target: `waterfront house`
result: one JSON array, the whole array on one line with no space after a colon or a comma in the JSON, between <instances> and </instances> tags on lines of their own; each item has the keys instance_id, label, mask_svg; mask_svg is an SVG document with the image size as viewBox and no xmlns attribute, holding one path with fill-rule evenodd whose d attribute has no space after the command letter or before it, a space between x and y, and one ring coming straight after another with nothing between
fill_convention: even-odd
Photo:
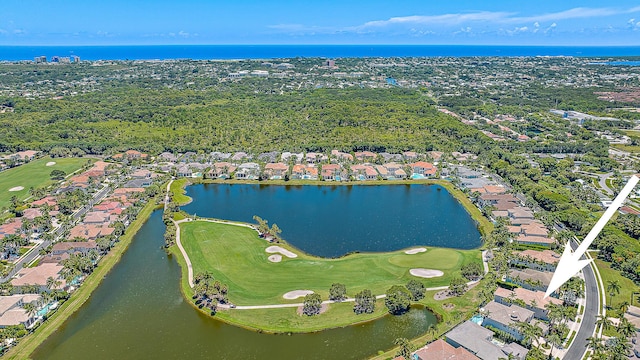
<instances>
[{"instance_id":1,"label":"waterfront house","mask_svg":"<svg viewBox=\"0 0 640 360\"><path fill-rule=\"evenodd\" d=\"M225 179L229 179L233 173L237 169L234 165L228 162L215 162L209 172L209 176L212 178Z\"/></svg>"},{"instance_id":2,"label":"waterfront house","mask_svg":"<svg viewBox=\"0 0 640 360\"><path fill-rule=\"evenodd\" d=\"M261 169L257 163L248 162L250 163L243 163L239 165L236 171L235 176L236 179L245 180L256 180L259 178Z\"/></svg>"},{"instance_id":3,"label":"waterfront house","mask_svg":"<svg viewBox=\"0 0 640 360\"><path fill-rule=\"evenodd\" d=\"M480 359L462 347L455 348L444 340L439 339L429 344L428 344L414 352L412 360L476 360Z\"/></svg>"},{"instance_id":4,"label":"waterfront house","mask_svg":"<svg viewBox=\"0 0 640 360\"><path fill-rule=\"evenodd\" d=\"M446 342L455 347L462 347L469 351L481 359L486 360L496 360L502 358L507 358L510 353L514 359L520 360L524 360L529 350L515 343L511 343L500 346L493 340L494 332L479 325L471 321L466 321L445 334Z\"/></svg>"},{"instance_id":5,"label":"waterfront house","mask_svg":"<svg viewBox=\"0 0 640 360\"><path fill-rule=\"evenodd\" d=\"M514 304L507 305L491 301L484 306L484 311L488 314L484 319L482 325L486 327L491 327L509 334L519 341L523 339L523 335L518 329L516 325L519 322L524 322L528 323L532 321L534 316L534 312Z\"/></svg>"},{"instance_id":6,"label":"waterfront house","mask_svg":"<svg viewBox=\"0 0 640 360\"><path fill-rule=\"evenodd\" d=\"M0 328L5 328L9 326L24 325L26 328L30 328L37 320L37 313L30 313L24 309L24 304L32 304L36 306L41 303L42 297L37 294L14 294L16 295L4 296L0 296Z\"/></svg>"},{"instance_id":7,"label":"waterfront house","mask_svg":"<svg viewBox=\"0 0 640 360\"><path fill-rule=\"evenodd\" d=\"M15 287L20 292L24 286L28 286L29 285L38 287L38 291L50 291L47 287L47 279L52 278L61 282L59 289L64 289L67 285L61 277L61 273L63 269L63 266L53 263L46 263L30 268L22 268L11 281L11 285Z\"/></svg>"},{"instance_id":8,"label":"waterfront house","mask_svg":"<svg viewBox=\"0 0 640 360\"><path fill-rule=\"evenodd\" d=\"M437 170L437 168L431 163L422 161L418 161L409 165L411 168L413 174L416 175L420 175L426 177L432 177L436 174Z\"/></svg>"},{"instance_id":9,"label":"waterfront house","mask_svg":"<svg viewBox=\"0 0 640 360\"><path fill-rule=\"evenodd\" d=\"M322 179L325 181L338 181L347 180L344 178L342 166L339 164L324 164L321 169Z\"/></svg>"},{"instance_id":10,"label":"waterfront house","mask_svg":"<svg viewBox=\"0 0 640 360\"><path fill-rule=\"evenodd\" d=\"M268 178L273 180L282 179L288 174L289 166L283 163L266 163L264 173Z\"/></svg>"},{"instance_id":11,"label":"waterfront house","mask_svg":"<svg viewBox=\"0 0 640 360\"><path fill-rule=\"evenodd\" d=\"M387 179L392 180L400 179L404 179L408 176L404 169L402 165L394 162L390 162L383 165L383 167L387 169L388 174Z\"/></svg>"},{"instance_id":12,"label":"waterfront house","mask_svg":"<svg viewBox=\"0 0 640 360\"><path fill-rule=\"evenodd\" d=\"M297 179L318 180L318 168L314 166L307 165L301 164L295 164L292 169L291 179Z\"/></svg>"}]
</instances>

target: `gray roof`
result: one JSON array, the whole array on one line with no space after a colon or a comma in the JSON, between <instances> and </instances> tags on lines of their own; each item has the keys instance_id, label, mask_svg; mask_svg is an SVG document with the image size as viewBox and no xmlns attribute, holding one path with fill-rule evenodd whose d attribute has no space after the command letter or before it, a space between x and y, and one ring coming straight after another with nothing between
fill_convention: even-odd
<instances>
[{"instance_id":1,"label":"gray roof","mask_svg":"<svg viewBox=\"0 0 640 360\"><path fill-rule=\"evenodd\" d=\"M548 286L554 273L548 272L544 272L532 269L525 269L521 270L513 269L509 271L509 276L512 280L518 277L523 281L528 280L536 281L540 281L543 286Z\"/></svg>"},{"instance_id":2,"label":"gray roof","mask_svg":"<svg viewBox=\"0 0 640 360\"><path fill-rule=\"evenodd\" d=\"M462 346L473 353L480 358L484 360L495 360L505 356L503 349L507 349L507 347L501 348L491 342L493 336L493 332L470 321L466 321L445 334L446 338Z\"/></svg>"},{"instance_id":3,"label":"gray roof","mask_svg":"<svg viewBox=\"0 0 640 360\"><path fill-rule=\"evenodd\" d=\"M144 187L149 185L153 181L150 179L133 179L135 180L131 180L124 184L123 188L139 188Z\"/></svg>"},{"instance_id":4,"label":"gray roof","mask_svg":"<svg viewBox=\"0 0 640 360\"><path fill-rule=\"evenodd\" d=\"M487 317L499 323L510 327L515 326L514 324L521 321L528 322L533 317L534 313L529 310L513 304L508 306L492 301L484 306L484 308L489 314Z\"/></svg>"}]
</instances>

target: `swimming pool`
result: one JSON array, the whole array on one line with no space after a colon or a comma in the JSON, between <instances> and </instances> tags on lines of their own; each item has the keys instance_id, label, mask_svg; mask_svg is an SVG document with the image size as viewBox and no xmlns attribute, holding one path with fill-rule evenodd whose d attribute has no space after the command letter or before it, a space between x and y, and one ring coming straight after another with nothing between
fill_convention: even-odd
<instances>
[{"instance_id":1,"label":"swimming pool","mask_svg":"<svg viewBox=\"0 0 640 360\"><path fill-rule=\"evenodd\" d=\"M482 315L476 314L478 315L474 315L471 319L471 321L481 326L483 322L484 317Z\"/></svg>"}]
</instances>

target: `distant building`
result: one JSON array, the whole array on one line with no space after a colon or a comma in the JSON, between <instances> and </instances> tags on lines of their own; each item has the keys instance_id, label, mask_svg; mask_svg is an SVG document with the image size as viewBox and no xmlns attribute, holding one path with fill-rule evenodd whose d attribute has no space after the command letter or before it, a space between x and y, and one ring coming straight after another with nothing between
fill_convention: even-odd
<instances>
[{"instance_id":1,"label":"distant building","mask_svg":"<svg viewBox=\"0 0 640 360\"><path fill-rule=\"evenodd\" d=\"M335 67L335 61L330 59L323 62L325 63L322 65L329 67Z\"/></svg>"},{"instance_id":2,"label":"distant building","mask_svg":"<svg viewBox=\"0 0 640 360\"><path fill-rule=\"evenodd\" d=\"M34 58L34 63L38 64L39 63L47 63L47 57L45 56L38 56Z\"/></svg>"},{"instance_id":3,"label":"distant building","mask_svg":"<svg viewBox=\"0 0 640 360\"><path fill-rule=\"evenodd\" d=\"M71 62L74 63L80 63L81 60L79 56L73 55L71 57Z\"/></svg>"}]
</instances>

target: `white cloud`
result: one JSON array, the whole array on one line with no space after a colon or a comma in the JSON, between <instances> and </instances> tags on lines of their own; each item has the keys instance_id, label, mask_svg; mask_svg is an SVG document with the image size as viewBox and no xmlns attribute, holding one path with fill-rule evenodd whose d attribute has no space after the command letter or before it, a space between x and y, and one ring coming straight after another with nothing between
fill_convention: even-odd
<instances>
[{"instance_id":1,"label":"white cloud","mask_svg":"<svg viewBox=\"0 0 640 360\"><path fill-rule=\"evenodd\" d=\"M544 30L545 35L546 34L552 32L557 26L556 22L552 23L549 27Z\"/></svg>"},{"instance_id":2,"label":"white cloud","mask_svg":"<svg viewBox=\"0 0 640 360\"><path fill-rule=\"evenodd\" d=\"M182 30L178 32L178 35L184 38L186 38L190 37L190 34L189 33Z\"/></svg>"},{"instance_id":3,"label":"white cloud","mask_svg":"<svg viewBox=\"0 0 640 360\"><path fill-rule=\"evenodd\" d=\"M534 23L534 27L539 27L540 22L546 22L573 19L604 17L628 13L640 12L640 7L636 7L628 9L604 8L591 8L579 7L557 12L536 15L522 16L516 16L516 13L508 12L503 12L481 11L465 13L455 13L436 15L416 15L400 17L394 17L384 20L369 21L361 25L349 28L352 30L361 31L366 29L379 28L395 25L446 25L453 26L473 22L514 23Z\"/></svg>"}]
</instances>

